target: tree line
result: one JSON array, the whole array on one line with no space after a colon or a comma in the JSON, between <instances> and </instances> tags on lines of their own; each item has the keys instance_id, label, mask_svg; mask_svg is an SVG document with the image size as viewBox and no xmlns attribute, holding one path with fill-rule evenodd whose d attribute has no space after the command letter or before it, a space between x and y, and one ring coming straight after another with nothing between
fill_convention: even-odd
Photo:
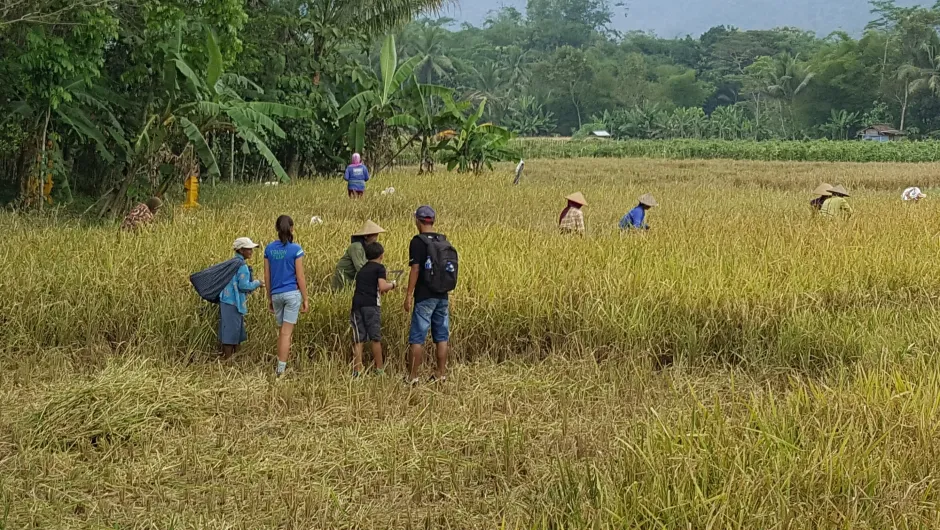
<instances>
[{"instance_id":1,"label":"tree line","mask_svg":"<svg viewBox=\"0 0 940 530\"><path fill-rule=\"evenodd\" d=\"M916 139L933 138L940 130L940 3L931 7L900 7L892 0L871 1L872 21L858 38L839 31L823 37L795 28L747 31L725 26L714 27L698 37L664 39L643 31L620 33L609 28L617 7L602 0L529 0L526 14L509 7L492 13L481 27L465 25L456 28L450 19L426 19L410 24L403 33L404 49L421 58L420 69L423 79L459 89L473 98L488 98L487 118L525 136L572 135L603 127L619 138L828 139L850 139L863 126L886 123Z\"/></svg>"},{"instance_id":2,"label":"tree line","mask_svg":"<svg viewBox=\"0 0 940 530\"><path fill-rule=\"evenodd\" d=\"M0 0L0 198L28 208L87 197L90 210L102 215L121 213L131 201L174 189L194 171L211 182L280 179L337 172L352 151L360 151L379 172L405 150L418 149L422 171L433 171L437 162L459 171L477 171L495 161L512 157L510 136L577 136L602 127L618 138L851 139L860 127L878 122L893 125L912 139L932 138L940 128L940 6L904 8L889 0L871 2L872 21L860 37L837 32L823 37L794 28L748 31L719 25L698 37L664 39L645 32L615 32L610 24L620 6L607 0L529 0L525 14L509 7L493 12L480 27L436 17L449 5L446 0L69 0Z\"/></svg>"}]
</instances>

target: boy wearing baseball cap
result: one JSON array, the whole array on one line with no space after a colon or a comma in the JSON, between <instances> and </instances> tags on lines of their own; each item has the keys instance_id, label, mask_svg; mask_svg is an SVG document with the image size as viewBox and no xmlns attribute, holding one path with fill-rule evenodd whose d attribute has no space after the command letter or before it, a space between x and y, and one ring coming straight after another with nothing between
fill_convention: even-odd
<instances>
[{"instance_id":1,"label":"boy wearing baseball cap","mask_svg":"<svg viewBox=\"0 0 940 530\"><path fill-rule=\"evenodd\" d=\"M235 354L239 345L247 340L247 333L243 317L247 314L247 295L264 285L261 280L252 280L252 272L246 261L252 257L255 248L260 246L247 237L235 239L233 246L237 259L244 261L230 282L221 293L219 303L221 315L219 329L219 340L222 345L222 359L229 359Z\"/></svg>"}]
</instances>

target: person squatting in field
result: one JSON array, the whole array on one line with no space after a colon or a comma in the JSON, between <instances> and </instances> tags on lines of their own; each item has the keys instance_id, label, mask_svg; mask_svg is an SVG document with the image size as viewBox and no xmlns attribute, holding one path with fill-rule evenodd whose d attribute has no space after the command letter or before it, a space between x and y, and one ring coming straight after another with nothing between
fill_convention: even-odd
<instances>
[{"instance_id":1,"label":"person squatting in field","mask_svg":"<svg viewBox=\"0 0 940 530\"><path fill-rule=\"evenodd\" d=\"M841 185L833 186L830 192L832 196L826 199L820 211L821 216L831 219L837 218L844 220L848 218L854 213L846 198L851 197L846 189Z\"/></svg>"},{"instance_id":2,"label":"person squatting in field","mask_svg":"<svg viewBox=\"0 0 940 530\"><path fill-rule=\"evenodd\" d=\"M822 183L814 190L813 195L818 196L810 201L811 210L814 215L820 212L826 200L832 196L832 192L833 186L827 183Z\"/></svg>"},{"instance_id":3,"label":"person squatting in field","mask_svg":"<svg viewBox=\"0 0 940 530\"><path fill-rule=\"evenodd\" d=\"M563 210L559 218L559 228L562 233L583 235L585 231L585 227L584 216L581 207L588 205L584 196L581 192L577 192L566 197L567 205Z\"/></svg>"},{"instance_id":4,"label":"person squatting in field","mask_svg":"<svg viewBox=\"0 0 940 530\"><path fill-rule=\"evenodd\" d=\"M635 207L622 218L619 224L620 230L649 230L649 226L646 220L648 210L659 205L651 194L647 193L639 197L637 206Z\"/></svg>"},{"instance_id":5,"label":"person squatting in field","mask_svg":"<svg viewBox=\"0 0 940 530\"><path fill-rule=\"evenodd\" d=\"M278 378L284 375L289 358L293 331L299 319L299 314L308 312L309 306L308 296L303 264L304 251L300 245L294 242L294 222L288 215L282 215L277 219L275 227L279 239L265 247L265 280L269 303L269 309L275 316L279 331L277 346L277 362L275 374Z\"/></svg>"},{"instance_id":6,"label":"person squatting in field","mask_svg":"<svg viewBox=\"0 0 940 530\"><path fill-rule=\"evenodd\" d=\"M363 350L365 342L371 341L375 375L384 375L384 361L382 348L381 311L381 296L397 287L397 281L387 282L387 273L384 263L384 248L379 242L371 242L365 246L365 255L368 261L359 271L355 280L355 292L353 297L350 318L353 336L353 378L359 377L363 371Z\"/></svg>"},{"instance_id":7,"label":"person squatting in field","mask_svg":"<svg viewBox=\"0 0 940 530\"><path fill-rule=\"evenodd\" d=\"M252 258L254 251L259 245L245 237L234 240L233 250L242 263L230 282L222 291L219 298L220 318L218 335L222 348L222 359L229 359L236 353L239 346L248 339L244 319L248 312L247 305L247 296L265 284L261 281L252 279L252 273L246 262Z\"/></svg>"},{"instance_id":8,"label":"person squatting in field","mask_svg":"<svg viewBox=\"0 0 940 530\"><path fill-rule=\"evenodd\" d=\"M368 261L365 250L365 246L371 243L377 242L379 235L386 232L383 228L369 219L359 231L352 235L351 243L342 257L336 265L332 282L332 290L340 291L354 282L358 273Z\"/></svg>"},{"instance_id":9,"label":"person squatting in field","mask_svg":"<svg viewBox=\"0 0 940 530\"><path fill-rule=\"evenodd\" d=\"M162 207L163 203L161 199L157 197L152 197L145 202L137 205L124 217L120 230L127 231L135 231L153 222L157 211Z\"/></svg>"},{"instance_id":10,"label":"person squatting in field","mask_svg":"<svg viewBox=\"0 0 940 530\"><path fill-rule=\"evenodd\" d=\"M349 198L361 198L364 194L365 188L365 184L370 178L368 168L362 163L360 154L356 153L352 155L351 163L345 170L344 178L347 182L347 190Z\"/></svg>"},{"instance_id":11,"label":"person squatting in field","mask_svg":"<svg viewBox=\"0 0 940 530\"><path fill-rule=\"evenodd\" d=\"M410 354L408 361L409 374L405 382L414 385L418 383L418 371L424 361L424 348L429 329L435 346L437 365L435 371L429 382L445 382L449 347L450 317L448 292L437 288L431 284L429 273L433 272L439 273L439 277L449 273L456 282L456 262L446 264L447 270L434 270L441 265L433 262L431 245L440 245L452 249L443 235L435 232L436 212L429 206L421 206L415 213L415 222L418 233L411 241L409 248L409 262L410 270L407 290L404 301L404 311L412 314L409 336Z\"/></svg>"},{"instance_id":12,"label":"person squatting in field","mask_svg":"<svg viewBox=\"0 0 940 530\"><path fill-rule=\"evenodd\" d=\"M922 199L926 198L928 196L917 187L910 187L905 189L902 193L902 201L907 202L918 202Z\"/></svg>"}]
</instances>

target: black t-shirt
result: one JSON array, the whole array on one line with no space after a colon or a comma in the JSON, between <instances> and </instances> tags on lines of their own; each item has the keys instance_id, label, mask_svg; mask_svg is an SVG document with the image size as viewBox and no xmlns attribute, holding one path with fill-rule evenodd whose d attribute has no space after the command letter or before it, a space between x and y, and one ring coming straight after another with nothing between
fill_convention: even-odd
<instances>
[{"instance_id":1,"label":"black t-shirt","mask_svg":"<svg viewBox=\"0 0 940 530\"><path fill-rule=\"evenodd\" d=\"M353 299L353 309L365 307L375 307L380 306L380 297L378 287L379 279L386 279L386 269L384 265L373 261L368 261L356 275L355 292Z\"/></svg>"},{"instance_id":2,"label":"black t-shirt","mask_svg":"<svg viewBox=\"0 0 940 530\"><path fill-rule=\"evenodd\" d=\"M439 235L435 233L417 234L412 240L409 247L409 266L419 265L419 271L423 269L428 258L427 243L421 239L423 237ZM448 293L433 293L423 281L420 273L415 290L414 297L415 302L418 302L429 299L448 299Z\"/></svg>"}]
</instances>

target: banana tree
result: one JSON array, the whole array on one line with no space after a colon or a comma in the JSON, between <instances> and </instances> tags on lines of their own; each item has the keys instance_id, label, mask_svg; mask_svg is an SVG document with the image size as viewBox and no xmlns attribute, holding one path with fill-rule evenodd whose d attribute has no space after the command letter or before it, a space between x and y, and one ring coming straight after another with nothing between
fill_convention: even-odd
<instances>
[{"instance_id":1,"label":"banana tree","mask_svg":"<svg viewBox=\"0 0 940 530\"><path fill-rule=\"evenodd\" d=\"M412 57L399 66L394 34L388 35L383 44L380 57L381 69L381 78L372 78L375 88L361 92L346 102L339 111L339 118L354 117L349 126L347 137L348 144L353 151L361 152L365 151L367 131L370 138L370 151L379 167L383 165L391 155L386 145L389 123L389 119L400 114L400 110L404 105L402 99L405 93L405 84L413 80L415 68L420 61L420 57Z\"/></svg>"},{"instance_id":2,"label":"banana tree","mask_svg":"<svg viewBox=\"0 0 940 530\"><path fill-rule=\"evenodd\" d=\"M212 180L221 176L217 160L206 138L208 134L227 133L239 137L246 149L253 148L266 160L276 175L284 182L291 180L267 144L271 137L286 138L285 133L273 118L303 118L308 113L293 107L275 103L243 100L236 89L250 87L255 93L262 94L262 90L244 77L224 73L222 56L215 34L207 31L205 51L208 62L204 76L198 76L181 52L181 28L178 28L175 38L169 43L163 68L163 94L158 103L148 105L146 118L133 140L123 180L111 200L106 203L100 214L118 212L123 208L130 185L144 177L149 177L153 193L163 193L176 176L172 170L157 176L157 170L174 163L182 156L172 152L182 146L179 153L185 153L189 145ZM184 172L188 168L177 168Z\"/></svg>"},{"instance_id":3,"label":"banana tree","mask_svg":"<svg viewBox=\"0 0 940 530\"><path fill-rule=\"evenodd\" d=\"M517 159L519 154L509 148L508 144L514 135L507 129L488 123L480 124L479 122L485 111L486 100L484 98L475 110L466 116L462 112L457 115L461 122L459 130L443 135L441 141L433 150L437 153L441 153L441 160L447 164L448 171L468 172L479 173L484 167L492 169L493 162Z\"/></svg>"},{"instance_id":4,"label":"banana tree","mask_svg":"<svg viewBox=\"0 0 940 530\"><path fill-rule=\"evenodd\" d=\"M457 117L464 110L470 107L468 102L455 102L454 97L454 90L443 86L422 84L415 79L414 85L407 91L408 97L404 107L404 112L386 120L386 125L393 127L401 127L411 132L410 138L399 150L398 154L420 140L420 161L419 174L434 172L434 160L431 152L433 139L439 132L453 128L459 123Z\"/></svg>"}]
</instances>

